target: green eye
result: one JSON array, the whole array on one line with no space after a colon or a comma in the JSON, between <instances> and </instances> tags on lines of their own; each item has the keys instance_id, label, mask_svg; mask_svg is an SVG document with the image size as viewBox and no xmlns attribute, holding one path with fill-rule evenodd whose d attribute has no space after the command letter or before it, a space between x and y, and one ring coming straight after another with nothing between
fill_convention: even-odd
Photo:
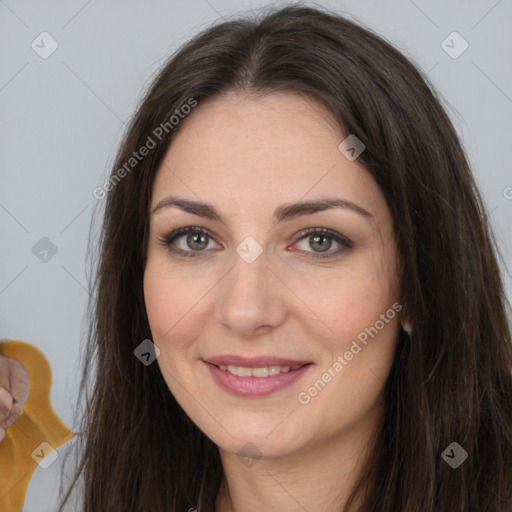
<instances>
[{"instance_id":1,"label":"green eye","mask_svg":"<svg viewBox=\"0 0 512 512\"><path fill-rule=\"evenodd\" d=\"M193 234L188 234L186 237L186 243L189 248L193 250L200 250L206 248L208 244L208 235L201 233L195 233Z\"/></svg>"},{"instance_id":2,"label":"green eye","mask_svg":"<svg viewBox=\"0 0 512 512\"><path fill-rule=\"evenodd\" d=\"M302 235L296 245L303 244L303 246L297 248L307 253L312 257L321 258L327 258L336 256L353 247L353 242L342 235L326 228L313 228L315 229L305 230L298 234ZM335 250L330 250L332 247L334 243L336 246Z\"/></svg>"},{"instance_id":3,"label":"green eye","mask_svg":"<svg viewBox=\"0 0 512 512\"><path fill-rule=\"evenodd\" d=\"M328 250L332 245L332 240L328 237L324 235L317 235L309 238L309 243L312 248L320 252L324 252Z\"/></svg>"},{"instance_id":4,"label":"green eye","mask_svg":"<svg viewBox=\"0 0 512 512\"><path fill-rule=\"evenodd\" d=\"M325 258L334 257L343 253L348 249L353 248L353 242L339 233L330 230L326 228L315 228L306 230L299 233L299 239L296 243L300 251L307 253L309 257L320 258ZM205 253L211 243L216 243L213 238L206 229L199 227L191 226L178 229L174 231L159 241L163 246L167 247L170 252L188 257L198 257ZM217 243L216 249L221 248ZM330 250L335 244L334 250Z\"/></svg>"},{"instance_id":5,"label":"green eye","mask_svg":"<svg viewBox=\"0 0 512 512\"><path fill-rule=\"evenodd\" d=\"M206 229L199 227L186 227L174 231L159 241L161 244L166 247L172 252L189 257L193 257L200 256L213 240Z\"/></svg>"}]
</instances>

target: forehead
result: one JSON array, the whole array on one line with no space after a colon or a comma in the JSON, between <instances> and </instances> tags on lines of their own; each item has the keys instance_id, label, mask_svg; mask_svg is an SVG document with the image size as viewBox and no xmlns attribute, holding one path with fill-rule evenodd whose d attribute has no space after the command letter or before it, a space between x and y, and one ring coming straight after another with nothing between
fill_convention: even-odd
<instances>
[{"instance_id":1,"label":"forehead","mask_svg":"<svg viewBox=\"0 0 512 512\"><path fill-rule=\"evenodd\" d=\"M359 203L362 207L375 210L383 200L380 190L369 173L357 160L349 161L337 148L345 137L334 118L321 103L308 97L290 92L280 92L259 96L230 93L198 105L182 123L158 171L154 185L152 206L169 194L181 194L185 197L204 200L219 205L270 208L277 204L334 195Z\"/></svg>"}]
</instances>

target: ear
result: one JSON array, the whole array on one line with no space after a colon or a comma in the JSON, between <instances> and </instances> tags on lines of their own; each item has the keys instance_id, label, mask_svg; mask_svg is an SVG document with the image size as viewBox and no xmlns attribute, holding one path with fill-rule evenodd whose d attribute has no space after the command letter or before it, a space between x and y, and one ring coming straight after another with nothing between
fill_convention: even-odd
<instances>
[{"instance_id":1,"label":"ear","mask_svg":"<svg viewBox=\"0 0 512 512\"><path fill-rule=\"evenodd\" d=\"M411 334L412 330L412 325L409 319L405 319L401 321L401 326L404 331L409 335Z\"/></svg>"}]
</instances>

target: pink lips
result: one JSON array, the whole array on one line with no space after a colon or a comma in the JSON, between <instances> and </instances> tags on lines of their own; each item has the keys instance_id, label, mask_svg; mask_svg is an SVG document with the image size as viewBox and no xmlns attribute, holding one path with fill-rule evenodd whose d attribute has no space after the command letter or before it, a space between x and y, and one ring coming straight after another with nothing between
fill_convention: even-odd
<instances>
[{"instance_id":1,"label":"pink lips","mask_svg":"<svg viewBox=\"0 0 512 512\"><path fill-rule=\"evenodd\" d=\"M238 396L251 397L259 397L268 395L278 391L290 385L307 372L312 365L310 361L304 361L272 357L265 357L247 358L239 356L229 355L211 357L207 360L203 360L215 381L221 388L230 393ZM289 366L291 367L301 365L298 369L276 375L265 377L243 377L229 373L231 372L219 368L220 365L229 365L255 368L273 366Z\"/></svg>"}]
</instances>

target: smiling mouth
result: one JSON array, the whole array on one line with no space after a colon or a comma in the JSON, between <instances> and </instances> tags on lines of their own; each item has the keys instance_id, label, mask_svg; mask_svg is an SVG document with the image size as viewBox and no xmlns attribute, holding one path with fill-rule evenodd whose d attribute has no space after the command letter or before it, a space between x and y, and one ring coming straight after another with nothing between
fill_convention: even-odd
<instances>
[{"instance_id":1,"label":"smiling mouth","mask_svg":"<svg viewBox=\"0 0 512 512\"><path fill-rule=\"evenodd\" d=\"M233 375L241 377L250 377L265 378L275 376L284 373L290 373L307 365L302 364L291 366L282 366L276 365L261 367L248 367L229 365L218 365L211 363L212 364L221 370L228 372Z\"/></svg>"}]
</instances>

